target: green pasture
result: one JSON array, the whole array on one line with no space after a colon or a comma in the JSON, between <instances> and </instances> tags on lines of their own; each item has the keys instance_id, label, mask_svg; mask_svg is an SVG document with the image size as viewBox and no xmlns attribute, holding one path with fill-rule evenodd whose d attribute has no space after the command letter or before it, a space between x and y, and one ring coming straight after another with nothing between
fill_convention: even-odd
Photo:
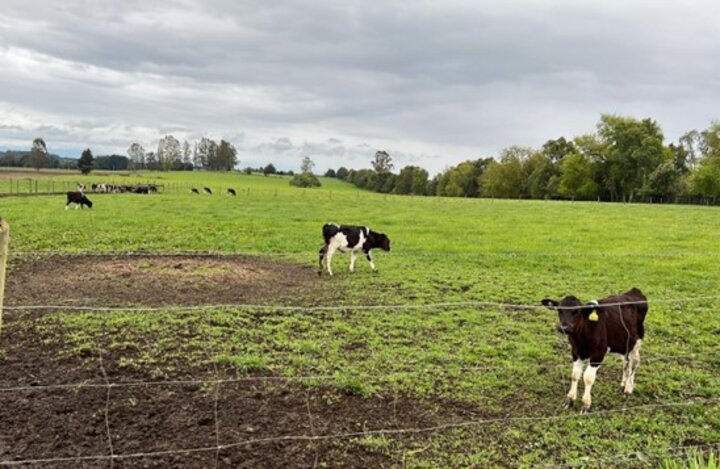
<instances>
[{"instance_id":1,"label":"green pasture","mask_svg":"<svg viewBox=\"0 0 720 469\"><path fill-rule=\"evenodd\" d=\"M472 301L500 304L327 311L292 311L238 308L184 312L62 312L45 315L38 324L47 345L60 346L61 353L85 355L90 350L112 351L120 366L160 379L186 376L190 370L215 364L242 374L331 377L300 380L308 388L331 386L341 398L346 393L368 396L406 396L447 417L447 423L482 420L487 422L404 437L382 434L339 442L386 454L392 463L412 467L450 467L525 466L658 467L664 458L685 459L685 447L720 444L720 320L717 315L720 304L720 211L712 207L404 197L361 192L346 184L323 178L321 189L293 189L286 178L234 173L152 173L82 177L63 174L55 178L89 183L125 177L134 181L155 181L173 188L160 194L88 194L95 204L92 210L64 210L64 196L0 197L0 215L12 225L11 252L205 251L267 255L316 267L322 223L364 224L389 235L393 252L374 254L380 274L373 274L364 258L358 259L355 274L348 274L349 255L335 256L335 277L318 277L315 288L275 305L412 305ZM554 330L555 313L533 307L543 298L573 294L587 301L632 288L638 287L651 299L636 393L627 401L617 389L621 373L620 358L608 357L593 390L593 408L588 416L559 408L570 381L569 345ZM191 195L188 186L220 188L214 195ZM237 198L223 194L227 186L238 190Z\"/></svg>"}]
</instances>

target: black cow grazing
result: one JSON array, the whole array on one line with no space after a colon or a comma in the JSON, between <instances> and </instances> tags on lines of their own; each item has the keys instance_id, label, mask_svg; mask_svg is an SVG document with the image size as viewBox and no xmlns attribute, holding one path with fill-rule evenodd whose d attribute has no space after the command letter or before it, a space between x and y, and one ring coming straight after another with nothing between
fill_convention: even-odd
<instances>
[{"instance_id":1,"label":"black cow grazing","mask_svg":"<svg viewBox=\"0 0 720 469\"><path fill-rule=\"evenodd\" d=\"M74 192L67 192L67 202L65 207L66 211L71 203L76 204L75 208L81 207L82 209L86 205L91 209L93 204L82 192L76 191Z\"/></svg>"},{"instance_id":2,"label":"black cow grazing","mask_svg":"<svg viewBox=\"0 0 720 469\"><path fill-rule=\"evenodd\" d=\"M322 276L323 266L323 259L326 258L326 264L329 275L333 275L331 264L333 254L338 250L351 253L351 259L349 271L354 273L354 266L358 252L362 251L366 256L374 272L377 272L371 254L371 249L378 248L390 252L390 240L385 234L376 232L371 230L367 227L353 226L342 226L335 224L325 224L322 230L325 243L319 251L319 263L320 269L318 273Z\"/></svg>"},{"instance_id":3,"label":"black cow grazing","mask_svg":"<svg viewBox=\"0 0 720 469\"><path fill-rule=\"evenodd\" d=\"M582 401L582 412L587 412L591 405L591 391L598 369L608 352L622 354L623 358L623 373L620 386L627 396L633 393L636 372L640 361L640 351L644 335L644 322L648 309L647 297L638 289L634 288L623 294L609 296L601 300L584 303L574 296L568 296L559 302L547 298L542 300L542 304L557 310L559 317L558 330L567 335L572 349L573 364L570 389L565 399L565 407L570 407L576 399L579 378L583 376L585 386ZM583 360L589 360L589 364L583 375Z\"/></svg>"},{"instance_id":4,"label":"black cow grazing","mask_svg":"<svg viewBox=\"0 0 720 469\"><path fill-rule=\"evenodd\" d=\"M149 188L145 186L139 186L135 188L134 188L132 192L134 193L141 194L148 194L149 192Z\"/></svg>"},{"instance_id":5,"label":"black cow grazing","mask_svg":"<svg viewBox=\"0 0 720 469\"><path fill-rule=\"evenodd\" d=\"M194 188L192 188L191 191L191 193L195 194L199 194L199 193L198 189Z\"/></svg>"},{"instance_id":6,"label":"black cow grazing","mask_svg":"<svg viewBox=\"0 0 720 469\"><path fill-rule=\"evenodd\" d=\"M208 187L204 187L204 192L206 192L208 194L212 194L212 192L210 188Z\"/></svg>"},{"instance_id":7,"label":"black cow grazing","mask_svg":"<svg viewBox=\"0 0 720 469\"><path fill-rule=\"evenodd\" d=\"M235 189L231 188L228 188L227 191L229 195L235 196L237 195Z\"/></svg>"}]
</instances>

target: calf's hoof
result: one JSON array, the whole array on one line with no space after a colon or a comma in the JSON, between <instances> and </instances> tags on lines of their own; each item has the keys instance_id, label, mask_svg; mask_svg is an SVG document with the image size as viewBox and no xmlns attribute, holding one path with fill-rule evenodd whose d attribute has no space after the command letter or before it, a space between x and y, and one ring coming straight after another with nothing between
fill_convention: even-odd
<instances>
[{"instance_id":1,"label":"calf's hoof","mask_svg":"<svg viewBox=\"0 0 720 469\"><path fill-rule=\"evenodd\" d=\"M582 414L584 415L589 413L590 407L589 405L585 405L585 404L582 406L581 413Z\"/></svg>"},{"instance_id":2,"label":"calf's hoof","mask_svg":"<svg viewBox=\"0 0 720 469\"><path fill-rule=\"evenodd\" d=\"M574 404L574 400L568 397L567 396L564 400L563 404L563 408L567 409L572 408Z\"/></svg>"}]
</instances>

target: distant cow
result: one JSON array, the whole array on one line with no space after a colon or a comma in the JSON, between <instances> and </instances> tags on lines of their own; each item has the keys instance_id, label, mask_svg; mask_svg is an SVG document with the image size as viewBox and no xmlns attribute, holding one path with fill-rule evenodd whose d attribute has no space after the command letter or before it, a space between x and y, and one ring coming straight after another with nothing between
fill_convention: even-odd
<instances>
[{"instance_id":1,"label":"distant cow","mask_svg":"<svg viewBox=\"0 0 720 469\"><path fill-rule=\"evenodd\" d=\"M209 193L207 194L212 194L212 192L210 188L208 187L204 187L204 192Z\"/></svg>"},{"instance_id":2,"label":"distant cow","mask_svg":"<svg viewBox=\"0 0 720 469\"><path fill-rule=\"evenodd\" d=\"M138 186L132 190L133 193L142 194L148 194L149 192L149 188L145 186Z\"/></svg>"},{"instance_id":3,"label":"distant cow","mask_svg":"<svg viewBox=\"0 0 720 469\"><path fill-rule=\"evenodd\" d=\"M338 250L351 253L350 272L354 272L354 266L358 252L362 251L366 256L374 272L377 272L371 254L371 249L378 248L390 252L390 240L385 234L376 232L371 230L367 227L353 226L342 226L334 224L325 224L322 229L323 237L325 242L319 252L319 261L320 269L318 273L322 276L323 266L323 259L326 258L326 265L329 275L333 275L331 264L333 254Z\"/></svg>"},{"instance_id":4,"label":"distant cow","mask_svg":"<svg viewBox=\"0 0 720 469\"><path fill-rule=\"evenodd\" d=\"M199 194L199 193L198 189L194 188L192 188L191 191L191 193L198 194Z\"/></svg>"},{"instance_id":5,"label":"distant cow","mask_svg":"<svg viewBox=\"0 0 720 469\"><path fill-rule=\"evenodd\" d=\"M577 396L578 382L582 373L585 387L582 402L582 411L587 412L591 405L591 391L598 369L608 352L623 354L623 373L620 386L627 396L633 393L635 377L640 360L640 351L644 335L644 322L648 309L647 297L638 289L634 288L623 294L609 296L601 300L584 303L574 296L568 296L559 302L548 298L542 300L542 304L557 310L559 317L558 330L567 335L572 349L573 364L570 389L565 399L566 408L572 406ZM589 360L589 364L583 375L583 360Z\"/></svg>"},{"instance_id":6,"label":"distant cow","mask_svg":"<svg viewBox=\"0 0 720 469\"><path fill-rule=\"evenodd\" d=\"M227 191L229 195L235 196L237 195L235 189L231 188L228 188Z\"/></svg>"},{"instance_id":7,"label":"distant cow","mask_svg":"<svg viewBox=\"0 0 720 469\"><path fill-rule=\"evenodd\" d=\"M79 183L78 182L76 188L77 192L79 192L84 193L84 192L86 188L85 184Z\"/></svg>"},{"instance_id":8,"label":"distant cow","mask_svg":"<svg viewBox=\"0 0 720 469\"><path fill-rule=\"evenodd\" d=\"M76 204L75 209L76 207L77 210L78 206L83 209L86 204L91 209L93 204L82 192L77 191L73 192L67 192L67 202L65 207L66 211L71 203Z\"/></svg>"}]
</instances>

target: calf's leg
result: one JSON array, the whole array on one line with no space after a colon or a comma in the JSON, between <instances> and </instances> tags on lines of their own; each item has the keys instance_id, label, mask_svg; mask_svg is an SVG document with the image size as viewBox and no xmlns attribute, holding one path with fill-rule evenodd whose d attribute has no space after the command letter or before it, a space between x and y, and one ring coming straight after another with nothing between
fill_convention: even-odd
<instances>
[{"instance_id":1,"label":"calf's leg","mask_svg":"<svg viewBox=\"0 0 720 469\"><path fill-rule=\"evenodd\" d=\"M564 405L567 408L572 406L577 397L578 381L582 375L583 367L583 361L579 358L573 362L571 377L571 383L570 388L566 396Z\"/></svg>"},{"instance_id":2,"label":"calf's leg","mask_svg":"<svg viewBox=\"0 0 720 469\"><path fill-rule=\"evenodd\" d=\"M625 384L624 391L627 396L633 393L636 372L640 362L640 352L642 341L643 340L639 339L631 351L628 356L628 376Z\"/></svg>"},{"instance_id":3,"label":"calf's leg","mask_svg":"<svg viewBox=\"0 0 720 469\"><path fill-rule=\"evenodd\" d=\"M333 246L328 246L326 252L326 263L329 276L333 276L332 268L331 267L332 259L334 252L336 248Z\"/></svg>"},{"instance_id":4,"label":"calf's leg","mask_svg":"<svg viewBox=\"0 0 720 469\"><path fill-rule=\"evenodd\" d=\"M323 269L323 260L327 251L328 247L327 245L323 245L319 251L319 270L317 274L322 275Z\"/></svg>"},{"instance_id":5,"label":"calf's leg","mask_svg":"<svg viewBox=\"0 0 720 469\"><path fill-rule=\"evenodd\" d=\"M373 272L377 272L377 268L376 268L370 251L369 250L366 254L366 258L367 258L373 271Z\"/></svg>"},{"instance_id":6,"label":"calf's leg","mask_svg":"<svg viewBox=\"0 0 720 469\"><path fill-rule=\"evenodd\" d=\"M582 412L587 413L591 406L591 390L596 378L596 374L599 367L599 365L593 365L592 360L589 366L585 370L583 377L584 381L584 393L582 399Z\"/></svg>"},{"instance_id":7,"label":"calf's leg","mask_svg":"<svg viewBox=\"0 0 720 469\"><path fill-rule=\"evenodd\" d=\"M354 268L357 257L357 253L355 251L351 251L351 257L349 270L351 273L354 272Z\"/></svg>"},{"instance_id":8,"label":"calf's leg","mask_svg":"<svg viewBox=\"0 0 720 469\"><path fill-rule=\"evenodd\" d=\"M625 387L627 382L630 369L630 363L629 359L627 355L623 355L622 359L623 361L623 372L620 385L621 390L624 390Z\"/></svg>"}]
</instances>

